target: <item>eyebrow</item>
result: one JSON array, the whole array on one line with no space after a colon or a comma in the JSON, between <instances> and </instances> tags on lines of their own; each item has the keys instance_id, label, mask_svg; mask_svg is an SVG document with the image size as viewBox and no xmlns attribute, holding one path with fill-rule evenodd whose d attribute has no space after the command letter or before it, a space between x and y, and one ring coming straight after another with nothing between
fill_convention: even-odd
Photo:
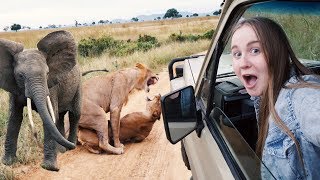
<instances>
[{"instance_id":1,"label":"eyebrow","mask_svg":"<svg viewBox=\"0 0 320 180\"><path fill-rule=\"evenodd\" d=\"M260 43L260 41L258 40L254 40L256 41L252 41L247 44L248 45L250 45L256 43ZM231 48L231 50L238 47L237 45L233 45Z\"/></svg>"}]
</instances>

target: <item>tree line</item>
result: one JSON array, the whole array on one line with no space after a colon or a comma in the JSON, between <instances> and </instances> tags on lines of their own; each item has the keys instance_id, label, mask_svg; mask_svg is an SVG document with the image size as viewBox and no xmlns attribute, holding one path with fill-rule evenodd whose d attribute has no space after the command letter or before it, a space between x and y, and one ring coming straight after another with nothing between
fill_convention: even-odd
<instances>
[{"instance_id":1,"label":"tree line","mask_svg":"<svg viewBox=\"0 0 320 180\"><path fill-rule=\"evenodd\" d=\"M162 18L163 19L172 18L181 18L182 16L178 11L177 9L173 8L169 9L168 9ZM31 29L30 27L26 26L22 26L19 24L14 23L14 24L9 27L10 26L7 26L2 30L7 31L10 29L12 31L16 31L16 32L21 29ZM75 23L75 27L82 26L94 25L97 23L95 22L90 23L92 24L82 23L84 24L79 23L76 19ZM112 24L112 21L106 20L102 20L98 21L98 24ZM194 13L191 15L186 15L186 17L196 17L200 15L198 13ZM47 25L49 26L45 28L57 28L62 26L60 25L59 27L53 24L51 25ZM218 10L213 12L213 15L220 15L221 11L221 9ZM136 17L134 17L130 19L133 22L137 22L140 20ZM161 18L162 17L156 17L158 18L154 18L154 20L160 20ZM39 29L41 29L44 27L40 26ZM210 16L209 14L206 16Z\"/></svg>"}]
</instances>

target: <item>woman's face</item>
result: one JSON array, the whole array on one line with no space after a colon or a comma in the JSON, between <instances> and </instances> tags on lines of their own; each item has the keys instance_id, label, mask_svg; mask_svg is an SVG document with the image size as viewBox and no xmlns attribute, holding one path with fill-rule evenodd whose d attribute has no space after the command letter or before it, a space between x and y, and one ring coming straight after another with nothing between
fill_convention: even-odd
<instances>
[{"instance_id":1,"label":"woman's face","mask_svg":"<svg viewBox=\"0 0 320 180\"><path fill-rule=\"evenodd\" d=\"M262 50L261 43L252 27L248 25L244 25L236 30L232 37L231 46L232 55L233 63L233 68L235 73L241 81L246 89L249 95L254 96L260 96L267 89L269 76L268 73L268 68L265 56Z\"/></svg>"}]
</instances>

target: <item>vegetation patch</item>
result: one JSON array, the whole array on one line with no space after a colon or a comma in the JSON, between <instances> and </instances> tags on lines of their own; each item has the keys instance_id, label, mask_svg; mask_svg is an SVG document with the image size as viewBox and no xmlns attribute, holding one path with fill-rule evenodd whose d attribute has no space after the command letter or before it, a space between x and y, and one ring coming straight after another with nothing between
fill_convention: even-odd
<instances>
[{"instance_id":1,"label":"vegetation patch","mask_svg":"<svg viewBox=\"0 0 320 180\"><path fill-rule=\"evenodd\" d=\"M78 51L81 57L96 57L101 55L104 53L108 53L109 55L118 57L123 56L127 56L135 52L139 51L146 52L151 49L156 48L161 46L157 38L149 35L141 35L141 33L136 41L132 41L129 38L127 41L121 40L116 40L110 36L104 36L100 38L95 38L81 39L78 44ZM182 34L181 30L179 34L172 33L168 38L167 42L193 42L197 41L201 39L211 39L215 30L210 30L200 35L188 34Z\"/></svg>"},{"instance_id":2,"label":"vegetation patch","mask_svg":"<svg viewBox=\"0 0 320 180\"><path fill-rule=\"evenodd\" d=\"M201 35L185 34L187 35L183 34L182 34L181 30L180 32L181 33L177 34L174 33L169 36L169 41L174 41L181 42L190 41L188 42L198 41L200 39L211 39L213 35L214 31L215 30L210 30Z\"/></svg>"},{"instance_id":3,"label":"vegetation patch","mask_svg":"<svg viewBox=\"0 0 320 180\"><path fill-rule=\"evenodd\" d=\"M108 53L113 56L126 56L131 54L136 51L144 51L144 52L156 47L159 47L160 45L156 37L151 36L147 35L142 35L144 36L139 35L139 37L137 41L131 41L130 39L126 41L122 40L115 40L113 37L109 36L104 36L100 38L95 38L81 39L79 42L78 47L78 51L81 56L86 57L92 57L99 56L103 53Z\"/></svg>"}]
</instances>

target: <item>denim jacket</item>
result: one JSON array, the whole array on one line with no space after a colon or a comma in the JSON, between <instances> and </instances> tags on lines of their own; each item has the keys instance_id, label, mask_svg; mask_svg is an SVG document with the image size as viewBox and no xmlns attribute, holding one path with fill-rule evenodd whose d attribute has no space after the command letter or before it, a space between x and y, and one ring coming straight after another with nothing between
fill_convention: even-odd
<instances>
[{"instance_id":1,"label":"denim jacket","mask_svg":"<svg viewBox=\"0 0 320 180\"><path fill-rule=\"evenodd\" d=\"M294 141L279 128L272 119L270 115L269 119L269 128L262 155L262 160L265 166L262 166L261 171L262 179L271 179L268 169L276 179L320 179L320 89L308 88L282 88L277 99L275 106L276 111L281 119L292 132L299 143L303 158L305 171L307 176L305 177L304 172ZM320 84L320 79L315 76L310 75L306 75L301 78L307 82ZM256 111L257 116L258 118L260 97L252 97ZM290 83L293 84L298 82L297 76L292 76L286 84Z\"/></svg>"}]
</instances>

